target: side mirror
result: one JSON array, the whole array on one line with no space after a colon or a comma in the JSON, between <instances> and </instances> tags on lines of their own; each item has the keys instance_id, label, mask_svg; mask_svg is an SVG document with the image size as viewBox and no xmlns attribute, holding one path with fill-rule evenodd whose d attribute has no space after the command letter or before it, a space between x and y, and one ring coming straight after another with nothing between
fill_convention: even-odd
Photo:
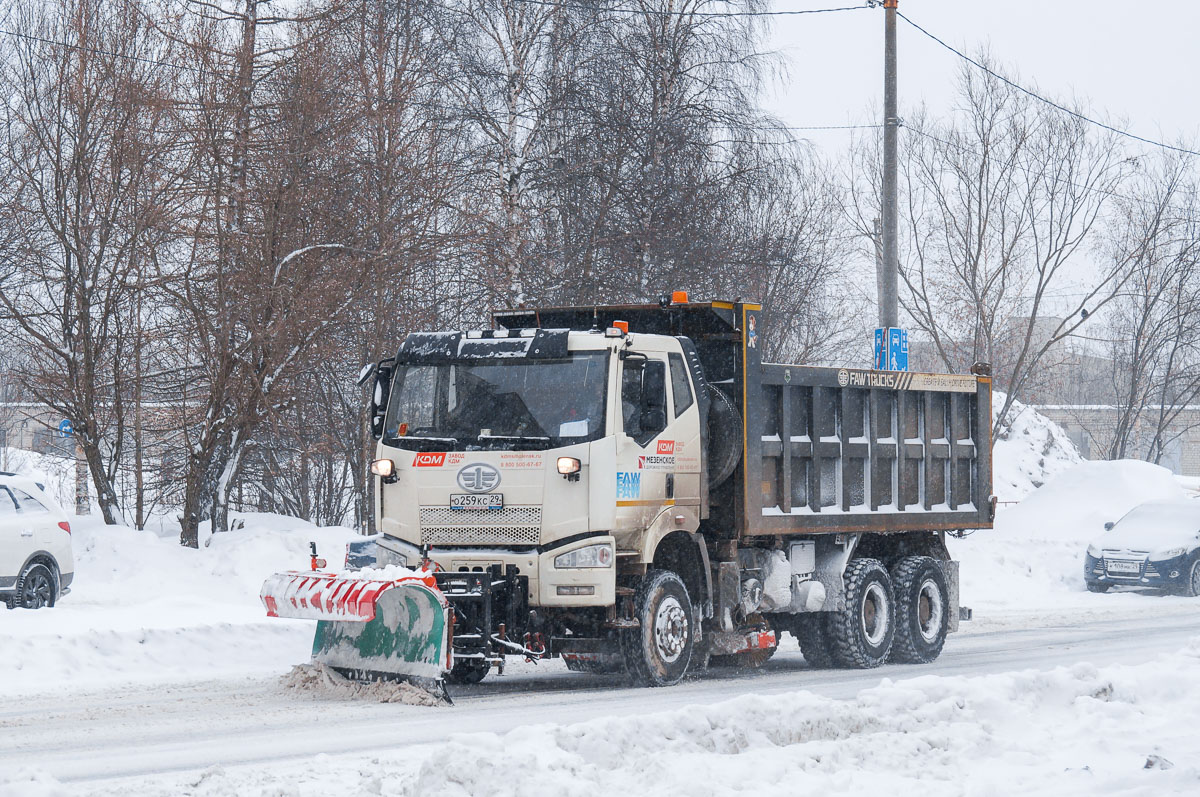
<instances>
[{"instance_id":1,"label":"side mirror","mask_svg":"<svg viewBox=\"0 0 1200 797\"><path fill-rule=\"evenodd\" d=\"M1105 531L1109 531L1110 530L1114 527L1115 523L1111 521L1104 523L1104 527Z\"/></svg>"},{"instance_id":2,"label":"side mirror","mask_svg":"<svg viewBox=\"0 0 1200 797\"><path fill-rule=\"evenodd\" d=\"M640 424L643 431L655 434L665 428L667 422L666 413L666 378L665 363L657 360L650 360L644 365L640 406Z\"/></svg>"},{"instance_id":3,"label":"side mirror","mask_svg":"<svg viewBox=\"0 0 1200 797\"><path fill-rule=\"evenodd\" d=\"M383 432L384 418L390 394L391 384L394 368L390 361L384 361L373 367L372 372L376 378L370 401L371 411L371 426L372 434L375 439L381 439Z\"/></svg>"},{"instance_id":4,"label":"side mirror","mask_svg":"<svg viewBox=\"0 0 1200 797\"><path fill-rule=\"evenodd\" d=\"M657 410L663 412L665 424L666 391L666 380L665 363L658 360L649 360L644 366L642 383L641 406L643 414Z\"/></svg>"},{"instance_id":5,"label":"side mirror","mask_svg":"<svg viewBox=\"0 0 1200 797\"><path fill-rule=\"evenodd\" d=\"M377 363L367 363L361 370L359 375L356 380L356 386L361 387L365 385L369 379L375 372L378 365Z\"/></svg>"}]
</instances>

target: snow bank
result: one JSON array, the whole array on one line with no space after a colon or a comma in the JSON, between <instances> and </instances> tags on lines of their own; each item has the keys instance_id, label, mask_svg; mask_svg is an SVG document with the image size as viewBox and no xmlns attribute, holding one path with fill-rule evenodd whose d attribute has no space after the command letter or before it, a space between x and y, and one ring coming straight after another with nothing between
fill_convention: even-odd
<instances>
[{"instance_id":1,"label":"snow bank","mask_svg":"<svg viewBox=\"0 0 1200 797\"><path fill-rule=\"evenodd\" d=\"M1187 599L1131 594L1094 595L1086 593L1082 572L1086 545L1102 534L1106 522L1117 520L1134 506L1148 500L1182 498L1186 494L1169 470L1156 465L1134 460L1082 462L1059 474L1015 506L1000 506L993 530L978 531L962 540L950 540L950 553L961 561L962 599L984 621L1016 612L1049 612L1070 608L1144 610L1153 611L1155 607L1143 603L1148 597L1160 603Z\"/></svg>"},{"instance_id":2,"label":"snow bank","mask_svg":"<svg viewBox=\"0 0 1200 797\"><path fill-rule=\"evenodd\" d=\"M346 528L319 528L302 520L271 515L238 514L246 528L212 536L208 547L194 550L181 547L176 539L119 526L106 526L95 517L71 519L76 567L71 590L52 611L0 610L0 647L8 654L0 659L0 695L133 681L176 680L285 672L292 665L307 660L311 652L313 622L267 619L258 596L264 578L275 571L308 568L308 543L316 540L320 552L335 566L341 563L346 543L358 535Z\"/></svg>"},{"instance_id":3,"label":"snow bank","mask_svg":"<svg viewBox=\"0 0 1200 797\"><path fill-rule=\"evenodd\" d=\"M328 756L267 766L211 768L202 773L136 778L99 787L91 795L192 795L196 797L324 794L459 795L661 795L920 794L926 797L1015 794L1052 797L1125 794L1194 795L1200 787L1200 740L1191 718L1200 715L1200 639L1181 651L1141 665L1096 668L1089 665L970 678L928 676L894 683L886 680L846 701L800 691L768 696L744 696L714 705L694 705L666 712L608 717L569 725L527 725L504 734L462 734L443 744L372 755ZM0 778L0 795L58 795L66 792L40 772L28 770Z\"/></svg>"},{"instance_id":4,"label":"snow bank","mask_svg":"<svg viewBox=\"0 0 1200 797\"><path fill-rule=\"evenodd\" d=\"M993 441L993 492L1003 502L1020 501L1055 476L1085 461L1062 428L1023 403L1014 400L1003 428L998 431ZM995 392L993 396L992 415L994 425L1005 400L1005 393Z\"/></svg>"}]
</instances>

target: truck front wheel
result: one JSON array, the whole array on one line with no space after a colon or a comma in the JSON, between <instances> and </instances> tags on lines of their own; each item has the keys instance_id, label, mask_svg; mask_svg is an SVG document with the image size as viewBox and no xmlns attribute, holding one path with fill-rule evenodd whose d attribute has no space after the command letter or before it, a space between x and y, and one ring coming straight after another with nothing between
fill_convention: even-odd
<instances>
[{"instance_id":1,"label":"truck front wheel","mask_svg":"<svg viewBox=\"0 0 1200 797\"><path fill-rule=\"evenodd\" d=\"M924 556L907 556L894 565L892 576L896 599L896 629L894 645L891 654L891 661L909 663L927 663L936 659L942 651L947 635L949 598L945 577L940 566L934 559Z\"/></svg>"},{"instance_id":2,"label":"truck front wheel","mask_svg":"<svg viewBox=\"0 0 1200 797\"><path fill-rule=\"evenodd\" d=\"M634 596L635 614L640 627L624 630L621 639L623 653L628 671L638 683L648 686L670 686L680 681L690 665L694 649L695 626L692 604L685 585L675 573L663 570L649 570Z\"/></svg>"},{"instance_id":3,"label":"truck front wheel","mask_svg":"<svg viewBox=\"0 0 1200 797\"><path fill-rule=\"evenodd\" d=\"M865 558L851 561L847 567L843 577L845 588L843 608L829 615L828 626L833 661L839 666L860 669L874 668L885 662L891 649L895 633L894 612L895 600L891 578L881 561Z\"/></svg>"}]
</instances>

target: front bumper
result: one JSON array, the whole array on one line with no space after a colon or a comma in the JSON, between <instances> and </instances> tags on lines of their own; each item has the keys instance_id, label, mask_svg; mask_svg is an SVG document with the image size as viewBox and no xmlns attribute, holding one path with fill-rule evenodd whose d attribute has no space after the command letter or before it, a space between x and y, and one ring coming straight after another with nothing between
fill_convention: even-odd
<instances>
[{"instance_id":1,"label":"front bumper","mask_svg":"<svg viewBox=\"0 0 1200 797\"><path fill-rule=\"evenodd\" d=\"M1114 572L1104 557L1096 557L1085 553L1084 576L1086 583L1113 586L1129 586L1159 588L1173 588L1185 585L1190 573L1190 557L1186 555L1161 560L1145 559L1140 561L1138 572ZM1132 561L1126 557L1117 561Z\"/></svg>"},{"instance_id":2,"label":"front bumper","mask_svg":"<svg viewBox=\"0 0 1200 797\"><path fill-rule=\"evenodd\" d=\"M554 608L610 606L615 603L616 581L615 564L605 568L555 568L554 561L556 557L583 547L607 543L616 550L613 536L589 536L566 544L551 543L535 548L514 550L501 548L431 548L429 557L446 573L483 573L498 567L500 573L507 573L512 566L514 574L527 582L528 604L533 607ZM380 564L401 563L413 568L419 564L421 553L416 547L390 537L380 539ZM403 557L406 561L388 560L389 553Z\"/></svg>"}]
</instances>

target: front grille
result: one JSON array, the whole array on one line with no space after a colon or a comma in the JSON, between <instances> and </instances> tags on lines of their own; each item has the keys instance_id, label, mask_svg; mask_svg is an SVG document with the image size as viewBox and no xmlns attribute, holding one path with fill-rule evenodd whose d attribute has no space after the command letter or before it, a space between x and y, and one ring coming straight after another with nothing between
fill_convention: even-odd
<instances>
[{"instance_id":1,"label":"front grille","mask_svg":"<svg viewBox=\"0 0 1200 797\"><path fill-rule=\"evenodd\" d=\"M421 540L426 545L537 545L540 539L541 525L541 508L534 506L512 506L497 510L475 509L454 510L448 507L433 507L420 509Z\"/></svg>"}]
</instances>

